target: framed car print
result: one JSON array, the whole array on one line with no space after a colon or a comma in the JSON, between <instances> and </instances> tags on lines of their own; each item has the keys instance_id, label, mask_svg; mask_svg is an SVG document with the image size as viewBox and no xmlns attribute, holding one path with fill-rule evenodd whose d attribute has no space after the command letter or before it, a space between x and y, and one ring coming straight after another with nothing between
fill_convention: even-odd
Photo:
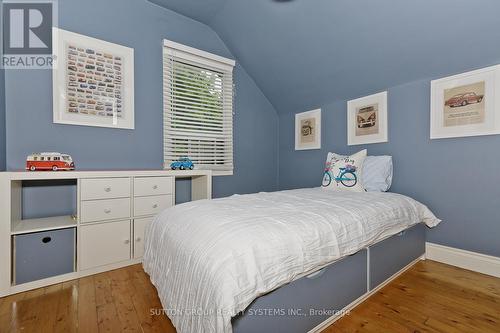
<instances>
[{"instance_id":1,"label":"framed car print","mask_svg":"<svg viewBox=\"0 0 500 333\"><path fill-rule=\"evenodd\" d=\"M321 149L321 109L317 109L311 111L295 114L295 150Z\"/></svg>"},{"instance_id":2,"label":"framed car print","mask_svg":"<svg viewBox=\"0 0 500 333\"><path fill-rule=\"evenodd\" d=\"M71 32L56 28L53 28L54 51L56 60L53 67L53 123L75 125L134 129L134 53L132 48L119 45Z\"/></svg>"},{"instance_id":3,"label":"framed car print","mask_svg":"<svg viewBox=\"0 0 500 333\"><path fill-rule=\"evenodd\" d=\"M348 128L347 132L348 136L347 140L349 145L369 144L373 143L388 142L388 136L387 101L387 92L383 92L353 100L347 102L347 124Z\"/></svg>"},{"instance_id":4,"label":"framed car print","mask_svg":"<svg viewBox=\"0 0 500 333\"><path fill-rule=\"evenodd\" d=\"M432 81L431 87L430 139L500 134L500 65L498 65Z\"/></svg>"}]
</instances>

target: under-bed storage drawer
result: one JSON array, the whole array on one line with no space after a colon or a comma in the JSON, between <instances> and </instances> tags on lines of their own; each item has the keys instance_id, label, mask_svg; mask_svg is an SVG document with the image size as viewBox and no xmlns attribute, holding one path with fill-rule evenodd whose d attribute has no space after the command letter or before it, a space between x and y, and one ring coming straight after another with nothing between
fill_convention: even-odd
<instances>
[{"instance_id":1,"label":"under-bed storage drawer","mask_svg":"<svg viewBox=\"0 0 500 333\"><path fill-rule=\"evenodd\" d=\"M245 313L232 319L233 333L274 332L302 333L310 330L331 316L327 311L338 311L367 292L367 250L362 250L357 253L332 264L324 269L322 273L315 277L303 277L255 300L245 311Z\"/></svg>"},{"instance_id":2,"label":"under-bed storage drawer","mask_svg":"<svg viewBox=\"0 0 500 333\"><path fill-rule=\"evenodd\" d=\"M374 288L413 261L425 253L425 225L419 224L389 238L370 247L370 289Z\"/></svg>"}]
</instances>

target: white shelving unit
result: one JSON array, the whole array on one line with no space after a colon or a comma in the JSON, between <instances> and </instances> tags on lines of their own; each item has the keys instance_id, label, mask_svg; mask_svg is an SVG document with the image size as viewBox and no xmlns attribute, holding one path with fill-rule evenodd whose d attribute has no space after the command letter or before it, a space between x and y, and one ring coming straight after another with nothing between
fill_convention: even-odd
<instances>
[{"instance_id":1,"label":"white shelving unit","mask_svg":"<svg viewBox=\"0 0 500 333\"><path fill-rule=\"evenodd\" d=\"M0 172L0 297L65 281L141 262L145 226L157 213L175 203L175 178L191 178L192 182L191 200L212 199L212 173L208 170L188 170L182 171L160 170L136 171L90 171L28 172L24 171L14 172ZM34 233L74 228L76 233L75 272L50 277L17 285L13 285L14 264L12 251L15 237ZM23 181L45 181L50 185L50 181L71 180L75 181L77 192L77 216L71 215L29 219L22 219ZM93 217L88 221L82 219L82 210L86 210L86 216Z\"/></svg>"},{"instance_id":2,"label":"white shelving unit","mask_svg":"<svg viewBox=\"0 0 500 333\"><path fill-rule=\"evenodd\" d=\"M37 232L53 230L63 229L77 226L77 221L76 217L69 215L65 216L59 216L43 218L32 219L16 220L12 221L12 225L11 234L14 235Z\"/></svg>"}]
</instances>

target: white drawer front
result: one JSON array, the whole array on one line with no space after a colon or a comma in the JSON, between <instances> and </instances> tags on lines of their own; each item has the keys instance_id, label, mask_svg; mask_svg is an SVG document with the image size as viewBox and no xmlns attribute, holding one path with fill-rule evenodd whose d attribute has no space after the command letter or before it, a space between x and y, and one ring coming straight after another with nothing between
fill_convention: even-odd
<instances>
[{"instance_id":1,"label":"white drawer front","mask_svg":"<svg viewBox=\"0 0 500 333\"><path fill-rule=\"evenodd\" d=\"M152 222L153 218L151 217L147 217L149 218L139 218L134 220L134 249L133 256L135 259L143 257L144 251L144 237L146 225Z\"/></svg>"},{"instance_id":2,"label":"white drawer front","mask_svg":"<svg viewBox=\"0 0 500 333\"><path fill-rule=\"evenodd\" d=\"M134 196L144 196L161 195L172 194L172 177L139 177L134 179Z\"/></svg>"},{"instance_id":3,"label":"white drawer front","mask_svg":"<svg viewBox=\"0 0 500 333\"><path fill-rule=\"evenodd\" d=\"M172 195L163 195L159 196L138 197L134 198L134 216L155 215L159 213L163 210L167 208L172 206Z\"/></svg>"},{"instance_id":4,"label":"white drawer front","mask_svg":"<svg viewBox=\"0 0 500 333\"><path fill-rule=\"evenodd\" d=\"M131 242L130 235L130 220L122 221L84 226L80 227L80 250L78 258L81 271L82 270L88 269L131 259L130 258Z\"/></svg>"},{"instance_id":5,"label":"white drawer front","mask_svg":"<svg viewBox=\"0 0 500 333\"><path fill-rule=\"evenodd\" d=\"M89 200L104 199L117 198L130 197L130 178L103 178L99 179L82 179L81 184L81 200Z\"/></svg>"},{"instance_id":6,"label":"white drawer front","mask_svg":"<svg viewBox=\"0 0 500 333\"><path fill-rule=\"evenodd\" d=\"M90 201L83 201L81 204L81 223L85 223L97 221L116 219L122 219L130 217L130 198L121 198L119 199L100 200Z\"/></svg>"}]
</instances>

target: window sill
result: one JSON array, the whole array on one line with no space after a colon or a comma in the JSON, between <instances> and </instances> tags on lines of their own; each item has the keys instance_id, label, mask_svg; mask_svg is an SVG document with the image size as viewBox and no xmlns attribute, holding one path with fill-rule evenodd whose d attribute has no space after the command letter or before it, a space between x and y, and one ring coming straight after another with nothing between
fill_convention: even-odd
<instances>
[{"instance_id":1,"label":"window sill","mask_svg":"<svg viewBox=\"0 0 500 333\"><path fill-rule=\"evenodd\" d=\"M212 176L231 176L233 175L233 171L232 170L228 171L214 170L212 172Z\"/></svg>"}]
</instances>

